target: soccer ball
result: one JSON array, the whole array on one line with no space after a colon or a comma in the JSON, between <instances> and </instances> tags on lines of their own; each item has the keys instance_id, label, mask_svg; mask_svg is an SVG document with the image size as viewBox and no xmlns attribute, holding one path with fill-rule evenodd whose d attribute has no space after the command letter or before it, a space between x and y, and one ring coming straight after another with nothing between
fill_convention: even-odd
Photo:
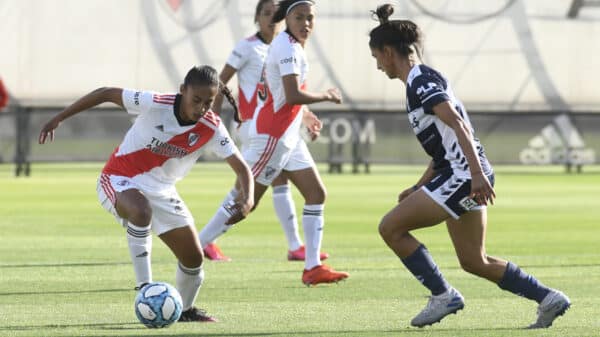
<instances>
[{"instance_id":1,"label":"soccer ball","mask_svg":"<svg viewBox=\"0 0 600 337\"><path fill-rule=\"evenodd\" d=\"M163 282L154 282L148 284L141 288L135 299L135 312L137 317L141 323L150 328L162 328L170 325L180 318L182 311L182 301L181 296L177 290L172 286Z\"/></svg>"}]
</instances>

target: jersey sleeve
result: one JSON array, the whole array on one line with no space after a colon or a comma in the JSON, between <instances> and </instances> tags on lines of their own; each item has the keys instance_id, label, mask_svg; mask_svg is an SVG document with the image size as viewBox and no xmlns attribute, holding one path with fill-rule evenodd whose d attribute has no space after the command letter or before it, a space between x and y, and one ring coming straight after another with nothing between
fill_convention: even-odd
<instances>
[{"instance_id":1,"label":"jersey sleeve","mask_svg":"<svg viewBox=\"0 0 600 337\"><path fill-rule=\"evenodd\" d=\"M226 62L229 65L237 70L241 69L248 60L247 42L243 40L238 42L234 49L233 49Z\"/></svg>"},{"instance_id":2,"label":"jersey sleeve","mask_svg":"<svg viewBox=\"0 0 600 337\"><path fill-rule=\"evenodd\" d=\"M438 78L426 74L422 74L414 79L410 87L411 92L410 94L417 98L420 102L426 114L433 114L433 107L442 102L451 100L445 90L445 84Z\"/></svg>"},{"instance_id":3,"label":"jersey sleeve","mask_svg":"<svg viewBox=\"0 0 600 337\"><path fill-rule=\"evenodd\" d=\"M292 74L301 75L301 67L296 56L296 48L302 48L296 43L288 43L286 42L275 47L273 51L275 59L279 67L280 75L284 76Z\"/></svg>"},{"instance_id":4,"label":"jersey sleeve","mask_svg":"<svg viewBox=\"0 0 600 337\"><path fill-rule=\"evenodd\" d=\"M224 123L219 123L219 125L211 139L208 144L208 148L217 156L220 158L226 158L234 154L237 150L237 148L224 125Z\"/></svg>"},{"instance_id":5,"label":"jersey sleeve","mask_svg":"<svg viewBox=\"0 0 600 337\"><path fill-rule=\"evenodd\" d=\"M137 115L149 111L153 103L153 93L146 91L140 91L129 89L123 89L122 94L122 98L123 104L128 113Z\"/></svg>"}]
</instances>

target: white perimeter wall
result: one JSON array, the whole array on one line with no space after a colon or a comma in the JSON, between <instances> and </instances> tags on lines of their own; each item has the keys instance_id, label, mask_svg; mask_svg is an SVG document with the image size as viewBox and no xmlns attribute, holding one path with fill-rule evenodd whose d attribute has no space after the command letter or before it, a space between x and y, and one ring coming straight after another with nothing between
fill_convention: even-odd
<instances>
[{"instance_id":1,"label":"white perimeter wall","mask_svg":"<svg viewBox=\"0 0 600 337\"><path fill-rule=\"evenodd\" d=\"M64 104L100 86L119 86L170 92L176 90L187 70L194 64L210 64L220 70L236 41L254 32L254 0L0 0L0 75L13 96L26 105ZM388 1L396 4L396 18L410 18L422 27L426 35L425 46L426 62L446 74L469 109L512 110L549 109L600 110L600 8L583 8L578 19L566 19L571 0L516 0L510 8L499 16L476 24L451 24L425 15L410 1ZM376 67L368 47L368 31L377 24L370 19L369 11L384 1L360 0L318 0L316 32L307 46L311 67L309 87L319 91L335 85L343 88L348 108L399 109L403 107L404 88L400 81L389 81ZM512 0L415 0L438 15L461 20L467 20L494 12Z\"/></svg>"}]
</instances>

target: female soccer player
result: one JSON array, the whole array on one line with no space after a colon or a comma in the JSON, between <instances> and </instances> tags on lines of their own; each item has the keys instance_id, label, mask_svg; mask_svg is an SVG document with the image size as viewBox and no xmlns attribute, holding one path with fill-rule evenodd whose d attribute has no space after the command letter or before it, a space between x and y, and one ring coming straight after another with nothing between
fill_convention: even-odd
<instances>
[{"instance_id":1,"label":"female soccer player","mask_svg":"<svg viewBox=\"0 0 600 337\"><path fill-rule=\"evenodd\" d=\"M269 46L278 30L279 24L271 22L276 9L274 0L259 0L256 7L254 20L260 30L253 35L240 41L233 50L220 74L221 81L226 85L237 72L239 88L239 109L241 117L238 135L242 144L241 150L244 151L248 143L248 129L259 100L258 89L264 87L263 70L265 60ZM303 261L305 257L305 248L299 236L297 218L295 212L295 206L287 180L284 175L279 175L273 182L273 202L275 211L283 229L288 243L288 261ZM215 239L224 233L218 216L216 216L200 231L199 238L206 257L212 260L231 261L228 257L224 255L216 244ZM220 115L223 95L217 95L213 110ZM307 118L317 118L306 109ZM320 259L326 259L329 255L321 252ZM235 193L234 189L231 193Z\"/></svg>"},{"instance_id":2,"label":"female soccer player","mask_svg":"<svg viewBox=\"0 0 600 337\"><path fill-rule=\"evenodd\" d=\"M312 1L285 0L280 2L271 22L276 23L285 20L287 29L276 36L271 44L265 63L266 84L258 88L258 97L262 97L249 127L250 140L244 158L252 168L255 181L255 206L273 180L283 172L300 191L305 200L302 220L306 243L305 267L302 277L302 282L307 285L336 282L348 278L348 273L336 271L321 263L320 252L324 222L323 215L325 196L326 192L313 160L305 143L300 136L300 128L303 120L302 105L326 101L341 103L341 96L338 89L330 89L322 93L314 93L306 90L305 84L308 71L308 61L304 51L304 46L313 30L315 14ZM222 232L227 230L226 220L229 216L228 204L238 192L234 191L216 213L212 221L219 224ZM317 120L310 127L314 133L319 131L320 125Z\"/></svg>"},{"instance_id":3,"label":"female soccer player","mask_svg":"<svg viewBox=\"0 0 600 337\"><path fill-rule=\"evenodd\" d=\"M171 250L178 260L176 275L176 286L183 299L183 312L179 321L216 321L202 310L193 306L204 277L202 265L203 257L191 213L176 191L175 183L184 177L197 160L203 147L210 149L226 160L236 174L241 183L234 214L227 223L235 223L248 214L253 206L254 185L250 171L231 139L220 118L211 111L212 102L219 91L235 104L229 89L220 82L216 70L209 66L193 67L187 74L178 94L159 94L150 92L116 88L100 88L84 96L53 118L42 128L39 138L40 145L54 138L54 131L66 118L105 102L113 102L137 117L120 146L116 148L106 164L98 181L97 193L102 206L116 218L127 230L127 239L138 288L152 281L150 258L152 242L150 232L151 228Z\"/></svg>"},{"instance_id":4,"label":"female soccer player","mask_svg":"<svg viewBox=\"0 0 600 337\"><path fill-rule=\"evenodd\" d=\"M416 184L400 193L397 206L384 216L379 226L379 232L386 243L401 260L409 271L431 291L432 295L426 307L410 322L414 326L421 327L438 322L447 315L456 312L464 307L464 297L445 280L426 248L412 235L411 231L445 222L461 266L466 271L496 283L500 288L535 301L539 303L537 320L529 328L546 328L569 308L571 300L560 291L548 288L514 264L486 254L485 244L487 217L486 206L488 201L493 204L495 194L493 189L494 177L492 168L486 157L482 146L474 134L469 118L463 105L455 96L447 80L437 71L421 63L422 35L416 24L406 20L388 20L394 8L387 4L377 8L376 14L381 24L370 32L370 48L379 68L391 79L399 78L406 86L407 110L410 123L426 153L432 157L430 165Z\"/></svg>"}]
</instances>

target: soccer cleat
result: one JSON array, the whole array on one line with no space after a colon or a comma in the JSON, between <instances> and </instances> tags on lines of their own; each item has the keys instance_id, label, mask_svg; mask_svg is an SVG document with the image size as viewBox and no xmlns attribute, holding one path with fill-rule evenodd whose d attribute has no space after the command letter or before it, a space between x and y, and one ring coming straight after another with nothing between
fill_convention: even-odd
<instances>
[{"instance_id":1,"label":"soccer cleat","mask_svg":"<svg viewBox=\"0 0 600 337\"><path fill-rule=\"evenodd\" d=\"M209 260L218 261L228 262L232 259L224 255L218 246L214 243L210 243L210 244L203 248L204 256L206 256Z\"/></svg>"},{"instance_id":2,"label":"soccer cleat","mask_svg":"<svg viewBox=\"0 0 600 337\"><path fill-rule=\"evenodd\" d=\"M552 289L539 305L537 311L538 316L536 322L527 327L530 329L547 328L551 326L553 322L557 317L561 316L570 308L571 304L570 299L565 294L560 291Z\"/></svg>"},{"instance_id":3,"label":"soccer cleat","mask_svg":"<svg viewBox=\"0 0 600 337\"><path fill-rule=\"evenodd\" d=\"M147 282L142 283L141 285L134 287L134 290L137 291L141 290L142 288L148 284L150 283Z\"/></svg>"},{"instance_id":4,"label":"soccer cleat","mask_svg":"<svg viewBox=\"0 0 600 337\"><path fill-rule=\"evenodd\" d=\"M302 277L302 281L306 286L316 285L320 283L336 283L349 277L349 274L345 272L339 272L332 269L328 266L324 265L320 265L308 270L304 269Z\"/></svg>"},{"instance_id":5,"label":"soccer cleat","mask_svg":"<svg viewBox=\"0 0 600 337\"><path fill-rule=\"evenodd\" d=\"M435 296L431 296L425 308L415 317L411 320L411 325L417 327L422 327L439 322L446 316L450 314L454 314L458 311L464 308L464 298L455 288L450 288L442 294Z\"/></svg>"},{"instance_id":6,"label":"soccer cleat","mask_svg":"<svg viewBox=\"0 0 600 337\"><path fill-rule=\"evenodd\" d=\"M205 310L196 307L192 307L187 310L182 312L180 317L178 321L181 322L217 322L217 319L208 315Z\"/></svg>"},{"instance_id":7,"label":"soccer cleat","mask_svg":"<svg viewBox=\"0 0 600 337\"><path fill-rule=\"evenodd\" d=\"M288 255L287 257L289 261L304 261L305 259L305 246L303 245L297 249L292 251L288 251ZM320 252L320 260L326 260L329 256L329 254L324 252Z\"/></svg>"}]
</instances>

